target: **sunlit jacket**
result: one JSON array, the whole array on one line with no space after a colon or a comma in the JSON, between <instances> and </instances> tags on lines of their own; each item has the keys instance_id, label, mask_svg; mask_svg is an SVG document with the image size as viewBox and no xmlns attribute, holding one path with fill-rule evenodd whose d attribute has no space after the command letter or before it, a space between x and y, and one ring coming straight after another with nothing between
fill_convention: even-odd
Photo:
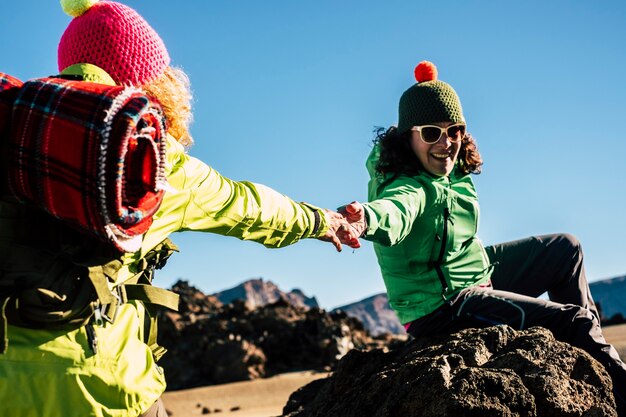
<instances>
[{"instance_id":1,"label":"sunlit jacket","mask_svg":"<svg viewBox=\"0 0 626 417\"><path fill-rule=\"evenodd\" d=\"M369 156L366 164L370 177L368 188L368 202L363 204L368 225L364 239L372 241L388 294L389 303L403 325L432 312L462 289L488 280L491 273L488 257L477 235L479 209L475 187L469 175L465 175L457 168L448 177L435 177L425 172L415 176L378 176L375 171L380 151L377 145Z\"/></svg>"},{"instance_id":2,"label":"sunlit jacket","mask_svg":"<svg viewBox=\"0 0 626 417\"><path fill-rule=\"evenodd\" d=\"M128 302L121 307L114 325L95 326L99 349L95 355L89 346L85 327L70 331L35 330L8 325L9 349L0 357L0 416L22 417L119 416L137 416L151 406L162 394L166 385L163 371L155 362L149 347L143 341L144 308L141 303ZM125 265L116 277L119 284L133 275L130 271L146 253L174 232L191 230L215 233L254 241L273 248L286 246L305 238L322 236L329 229L322 212L318 217L319 228L314 232L316 208L295 202L265 186L248 182L237 182L229 180L201 161L188 155L183 147L173 137L168 137L167 150L167 177L169 188L149 230L143 240L141 251L126 256ZM87 66L86 75L93 81L105 82L110 78L97 67Z\"/></svg>"}]
</instances>

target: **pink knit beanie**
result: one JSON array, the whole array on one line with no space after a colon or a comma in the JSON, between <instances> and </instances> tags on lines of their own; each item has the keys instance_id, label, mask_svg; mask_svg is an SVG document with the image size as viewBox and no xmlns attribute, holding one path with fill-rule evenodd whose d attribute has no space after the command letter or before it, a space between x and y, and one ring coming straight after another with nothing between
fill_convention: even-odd
<instances>
[{"instance_id":1,"label":"pink knit beanie","mask_svg":"<svg viewBox=\"0 0 626 417\"><path fill-rule=\"evenodd\" d=\"M170 58L163 41L150 25L133 9L120 3L109 1L62 1L63 9L69 14L75 16L63 34L58 47L58 65L60 71L74 64L87 63L95 65L106 71L118 84L139 86L154 80L161 75L169 64ZM66 3L73 7L77 2L83 6L79 9L66 7Z\"/></svg>"}]
</instances>

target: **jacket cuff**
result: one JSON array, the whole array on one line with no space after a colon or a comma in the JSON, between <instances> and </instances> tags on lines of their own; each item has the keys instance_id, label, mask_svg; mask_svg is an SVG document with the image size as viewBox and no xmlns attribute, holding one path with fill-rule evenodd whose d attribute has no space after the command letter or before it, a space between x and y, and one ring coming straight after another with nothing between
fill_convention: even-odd
<instances>
[{"instance_id":1,"label":"jacket cuff","mask_svg":"<svg viewBox=\"0 0 626 417\"><path fill-rule=\"evenodd\" d=\"M364 210L364 214L366 225L366 229L361 237L366 240L372 240L375 235L378 228L378 220L373 210L369 207L367 203L362 204Z\"/></svg>"},{"instance_id":2,"label":"jacket cuff","mask_svg":"<svg viewBox=\"0 0 626 417\"><path fill-rule=\"evenodd\" d=\"M309 218L309 222L310 226L304 236L306 238L315 238L324 236L328 230L329 227L323 209L317 207L305 202L301 202L301 204L307 213L307 217Z\"/></svg>"}]
</instances>

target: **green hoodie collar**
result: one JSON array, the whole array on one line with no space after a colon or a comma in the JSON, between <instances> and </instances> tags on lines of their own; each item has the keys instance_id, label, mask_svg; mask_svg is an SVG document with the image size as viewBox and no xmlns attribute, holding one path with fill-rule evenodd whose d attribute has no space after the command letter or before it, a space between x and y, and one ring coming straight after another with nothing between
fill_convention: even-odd
<instances>
[{"instance_id":1,"label":"green hoodie collar","mask_svg":"<svg viewBox=\"0 0 626 417\"><path fill-rule=\"evenodd\" d=\"M69 75L80 76L86 81L103 84L110 85L116 85L116 84L112 77L105 71L99 67L95 65L87 63L78 63L70 66L64 69L61 73L61 75Z\"/></svg>"}]
</instances>

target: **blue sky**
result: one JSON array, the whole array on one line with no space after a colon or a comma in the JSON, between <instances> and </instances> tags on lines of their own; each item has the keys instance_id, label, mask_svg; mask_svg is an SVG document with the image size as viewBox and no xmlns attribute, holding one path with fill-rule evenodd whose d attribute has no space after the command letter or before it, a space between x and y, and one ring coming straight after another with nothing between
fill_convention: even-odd
<instances>
[{"instance_id":1,"label":"blue sky","mask_svg":"<svg viewBox=\"0 0 626 417\"><path fill-rule=\"evenodd\" d=\"M626 121L626 4L622 1L437 1L263 1L193 1L130 0L125 3L136 9L155 27L167 45L174 64L183 67L190 76L196 99L193 132L196 142L190 152L232 179L261 182L295 199L331 208L366 197L367 175L363 164L370 148L373 127L396 124L398 96L413 83L412 72L416 63L427 58L438 66L440 79L450 83L461 97L469 130L477 140L485 164L482 175L474 177L482 203L479 235L486 245L537 234L565 232L576 234L585 249L587 273L591 281L626 274L625 168L626 140L621 129ZM317 298L328 309L384 291L371 243L365 242L361 250L336 253L330 245L310 239L279 251L217 235L188 233L173 235L182 250L157 277L157 283L168 287L180 276L208 293L218 291L259 276L288 290L296 287ZM25 79L56 73L56 46L69 20L56 1L28 0L4 4L0 25L2 48L0 71Z\"/></svg>"}]
</instances>

